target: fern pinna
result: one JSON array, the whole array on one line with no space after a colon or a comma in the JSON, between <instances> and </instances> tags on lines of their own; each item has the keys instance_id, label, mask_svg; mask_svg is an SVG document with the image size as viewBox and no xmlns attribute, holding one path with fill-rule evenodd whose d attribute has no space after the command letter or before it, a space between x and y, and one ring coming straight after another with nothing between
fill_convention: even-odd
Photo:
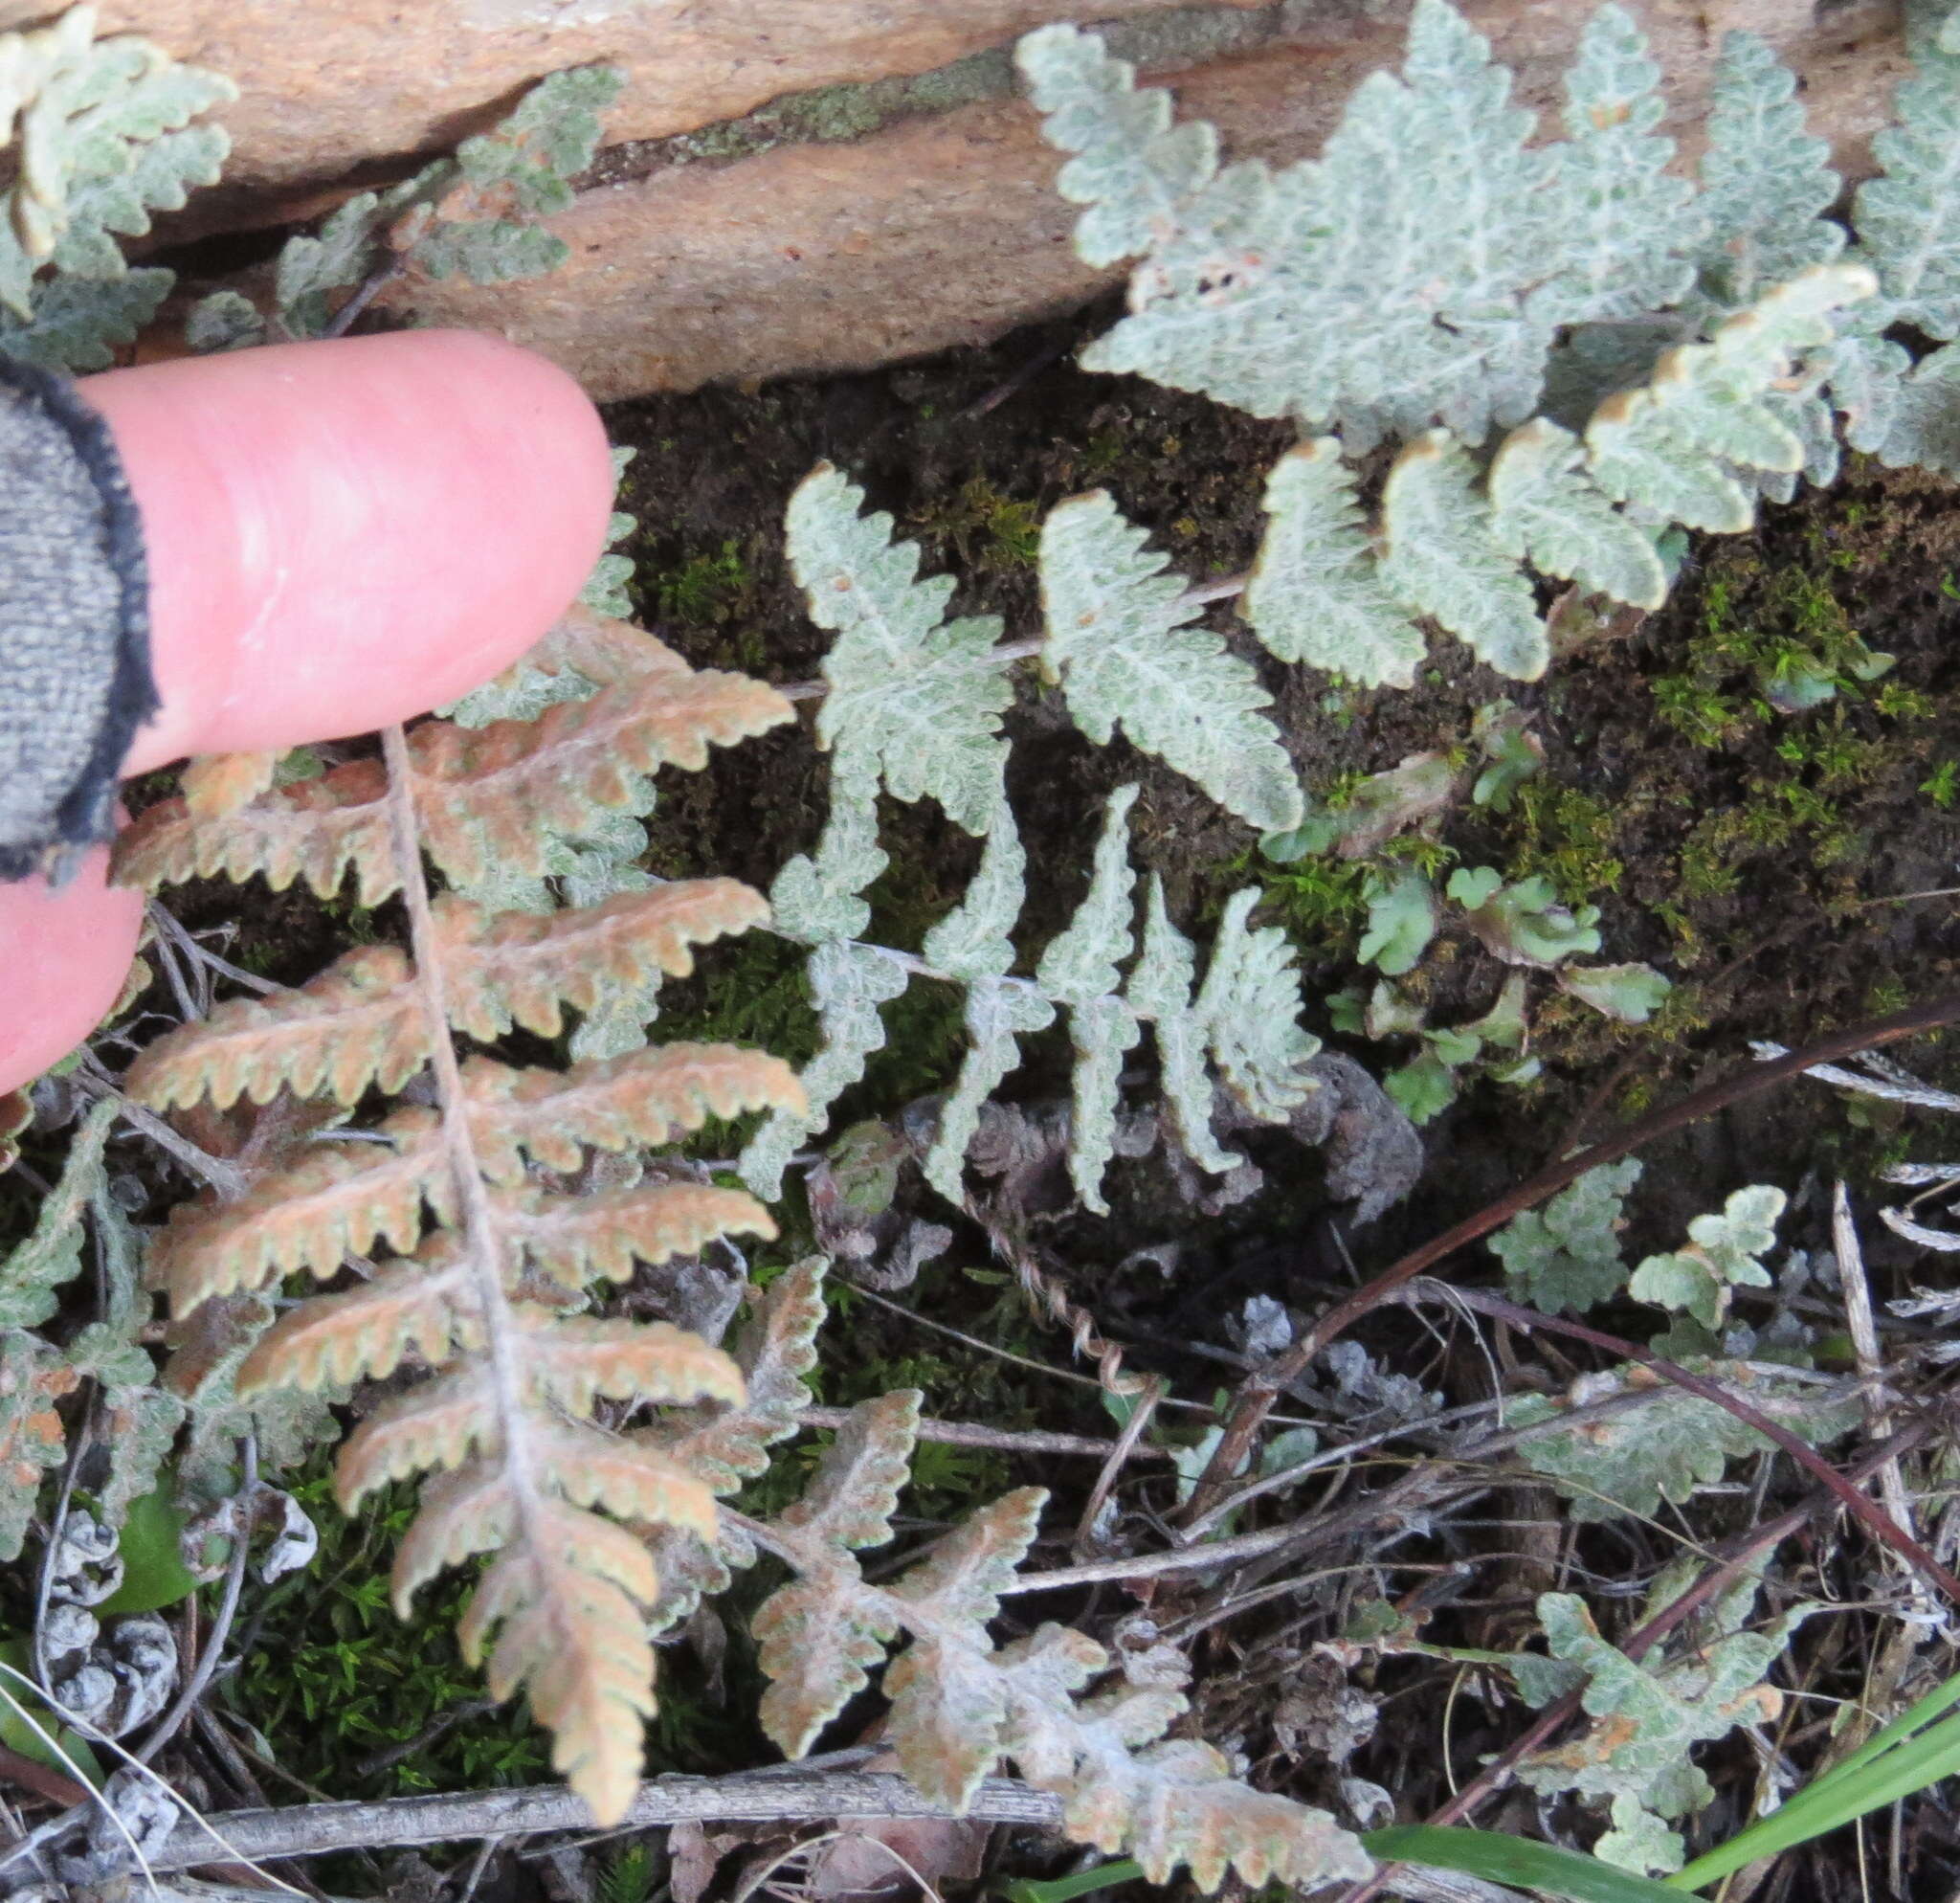
<instances>
[{"instance_id":1,"label":"fern pinna","mask_svg":"<svg viewBox=\"0 0 1960 1903\"><path fill-rule=\"evenodd\" d=\"M569 670L597 690L527 720L466 729L438 720L384 735L384 755L279 786L270 758L231 758L191 769L184 795L146 811L123 838L121 875L143 884L216 872L334 892L351 867L365 904L401 895L412 943L354 950L301 989L228 1004L155 1042L131 1069L130 1093L157 1108L323 1097L345 1110L427 1075L434 1087L382 1120L371 1142L295 1142L275 1152L239 1196L179 1209L152 1258L178 1318L292 1272L334 1279L353 1257L364 1280L288 1309L245 1357L238 1390L323 1389L417 1364L428 1376L375 1409L343 1446L338 1486L347 1507L386 1483L434 1471L394 1570L398 1608L440 1570L492 1553L462 1626L466 1653L486 1653L498 1696L522 1689L556 1738L554 1761L604 1823L622 1816L635 1789L655 1667L643 1610L660 1591L643 1530L665 1526L714 1536L714 1493L694 1469L651 1444L607 1432L590 1419L600 1400L666 1404L740 1399L742 1377L729 1357L680 1329L587 1315L589 1287L730 1233L773 1234L770 1217L749 1195L693 1181L635 1181L579 1195L587 1154L659 1146L713 1116L800 1104L795 1077L773 1057L723 1045L655 1045L553 1071L457 1055L453 1036L492 1041L516 1027L555 1038L565 1012L691 969L691 947L761 924L765 902L726 878L665 883L555 913L493 912L452 892L431 898L422 857L460 884L494 861L542 876L552 842L642 798L644 776L789 720L791 708L771 688L738 675L694 671L642 632L576 608L527 661L549 675ZM392 1255L372 1270L359 1258L380 1242Z\"/></svg>"}]
</instances>

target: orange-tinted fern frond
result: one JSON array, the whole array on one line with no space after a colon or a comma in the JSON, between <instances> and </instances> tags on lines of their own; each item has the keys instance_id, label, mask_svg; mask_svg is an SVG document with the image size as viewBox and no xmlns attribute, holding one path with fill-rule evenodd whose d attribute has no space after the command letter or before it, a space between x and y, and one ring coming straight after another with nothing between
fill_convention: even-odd
<instances>
[{"instance_id":1,"label":"orange-tinted fern frond","mask_svg":"<svg viewBox=\"0 0 1960 1903\"><path fill-rule=\"evenodd\" d=\"M445 1471L459 1467L475 1454L493 1455L502 1444L497 1392L489 1370L478 1361L457 1367L384 1402L349 1435L342 1449L336 1467L336 1495L345 1511L352 1513L368 1492L425 1471Z\"/></svg>"},{"instance_id":2,"label":"orange-tinted fern frond","mask_svg":"<svg viewBox=\"0 0 1960 1903\"><path fill-rule=\"evenodd\" d=\"M130 1094L155 1109L188 1106L207 1097L222 1109L243 1096L263 1105L284 1088L301 1098L324 1093L350 1105L371 1085L394 1092L429 1059L431 1042L427 1019L412 987L409 960L393 947L368 947L347 954L301 990L221 1004L205 1019L173 1030L148 1047L131 1067L126 1085Z\"/></svg>"},{"instance_id":3,"label":"orange-tinted fern frond","mask_svg":"<svg viewBox=\"0 0 1960 1903\"><path fill-rule=\"evenodd\" d=\"M191 815L202 820L220 819L247 806L272 787L278 758L275 751L213 754L191 760L182 771L180 784L185 805Z\"/></svg>"},{"instance_id":4,"label":"orange-tinted fern frond","mask_svg":"<svg viewBox=\"0 0 1960 1903\"><path fill-rule=\"evenodd\" d=\"M170 1290L173 1312L182 1317L212 1297L253 1288L287 1273L304 1270L323 1280L336 1273L348 1255L365 1253L380 1239L400 1254L412 1250L422 1233L424 1204L433 1206L437 1221L450 1220L453 1186L433 1111L413 1106L390 1117L380 1128L393 1145L320 1143L305 1147L296 1160L259 1175L242 1198L226 1204L207 1198L178 1207L149 1248L150 1272Z\"/></svg>"},{"instance_id":5,"label":"orange-tinted fern frond","mask_svg":"<svg viewBox=\"0 0 1960 1903\"><path fill-rule=\"evenodd\" d=\"M635 1260L657 1264L677 1255L694 1255L717 1236L741 1233L772 1240L777 1226L762 1204L745 1192L688 1182L674 1182L578 1197L555 1195L530 1188L501 1193L498 1200L505 1233L542 1276L573 1291L593 1281L620 1282L632 1279Z\"/></svg>"},{"instance_id":6,"label":"orange-tinted fern frond","mask_svg":"<svg viewBox=\"0 0 1960 1903\"><path fill-rule=\"evenodd\" d=\"M432 1237L415 1258L384 1270L363 1286L345 1293L313 1298L282 1315L253 1350L239 1370L236 1383L241 1396L272 1387L317 1389L388 1376L412 1353L431 1366L441 1365L457 1351L481 1348L481 1320L473 1314L466 1265L457 1238L445 1234Z\"/></svg>"},{"instance_id":7,"label":"orange-tinted fern frond","mask_svg":"<svg viewBox=\"0 0 1960 1903\"><path fill-rule=\"evenodd\" d=\"M447 876L466 884L479 882L493 864L538 876L546 870L550 838L590 832L604 815L631 803L639 778L670 764L696 771L705 764L708 746L733 744L794 718L791 705L772 688L741 675L661 670L606 687L588 700L561 702L533 721L502 721L476 729L434 722L415 730L409 742L416 814L424 848Z\"/></svg>"},{"instance_id":8,"label":"orange-tinted fern frond","mask_svg":"<svg viewBox=\"0 0 1960 1903\"><path fill-rule=\"evenodd\" d=\"M263 792L244 805L216 812L211 807L238 788L229 770L209 794L164 800L146 809L116 840L112 863L117 882L148 889L199 877L222 876L239 884L259 873L276 891L301 879L323 899L336 895L349 867L356 871L359 903L374 907L400 887L391 853L386 806L387 775L379 761L359 759L315 778Z\"/></svg>"},{"instance_id":9,"label":"orange-tinted fern frond","mask_svg":"<svg viewBox=\"0 0 1960 1903\"><path fill-rule=\"evenodd\" d=\"M685 659L657 638L631 623L618 620L575 603L517 664L554 676L569 669L601 687L652 676L690 672Z\"/></svg>"},{"instance_id":10,"label":"orange-tinted fern frond","mask_svg":"<svg viewBox=\"0 0 1960 1903\"><path fill-rule=\"evenodd\" d=\"M616 988L646 988L657 974L685 977L693 969L691 947L759 926L768 915L762 896L734 880L710 879L671 883L648 890L620 893L594 907L548 914L489 913L469 902L448 895L434 907L448 993L450 1022L467 1035L486 1041L504 1035L516 1024L548 1038L560 1034L563 1003L590 1010Z\"/></svg>"},{"instance_id":11,"label":"orange-tinted fern frond","mask_svg":"<svg viewBox=\"0 0 1960 1903\"><path fill-rule=\"evenodd\" d=\"M753 1109L800 1107L803 1092L791 1066L766 1053L725 1045L679 1042L646 1047L613 1058L578 1063L563 1072L541 1068L516 1069L482 1059L471 1059L462 1071L480 1168L488 1179L504 1185L521 1180L523 1155L550 1169L568 1173L579 1167L584 1145L610 1152L664 1145L701 1127L709 1115L729 1118Z\"/></svg>"},{"instance_id":12,"label":"orange-tinted fern frond","mask_svg":"<svg viewBox=\"0 0 1960 1903\"><path fill-rule=\"evenodd\" d=\"M535 1394L542 1400L574 1415L587 1415L597 1399L629 1399L642 1404L672 1405L709 1399L740 1404L745 1395L741 1370L730 1357L697 1335L663 1322L639 1323L618 1318L562 1316L528 1304L517 1307L514 1317L525 1332L525 1359Z\"/></svg>"},{"instance_id":13,"label":"orange-tinted fern frond","mask_svg":"<svg viewBox=\"0 0 1960 1903\"><path fill-rule=\"evenodd\" d=\"M458 1634L466 1660L478 1662L494 1628L487 1673L491 1695L502 1699L523 1689L538 1718L553 1732L552 1764L585 1799L601 1824L617 1823L632 1801L642 1767L641 1732L656 1706L652 1690L655 1662L640 1608L656 1591L651 1565L640 1544L594 1515L563 1506L547 1509L523 1546L506 1548L490 1566L462 1620Z\"/></svg>"}]
</instances>

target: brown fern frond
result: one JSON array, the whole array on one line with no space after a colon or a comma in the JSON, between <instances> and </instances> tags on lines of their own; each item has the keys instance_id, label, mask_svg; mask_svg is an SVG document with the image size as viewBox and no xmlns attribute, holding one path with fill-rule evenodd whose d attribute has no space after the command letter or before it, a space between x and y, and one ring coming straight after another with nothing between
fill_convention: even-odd
<instances>
[{"instance_id":1,"label":"brown fern frond","mask_svg":"<svg viewBox=\"0 0 1960 1903\"><path fill-rule=\"evenodd\" d=\"M707 1399L741 1404L744 1395L743 1376L734 1360L695 1334L663 1322L638 1323L617 1318L562 1315L519 1304L514 1317L525 1330L525 1360L538 1398L575 1416L588 1415L596 1399L619 1399L658 1405L674 1405Z\"/></svg>"},{"instance_id":2,"label":"brown fern frond","mask_svg":"<svg viewBox=\"0 0 1960 1903\"><path fill-rule=\"evenodd\" d=\"M712 745L729 745L794 718L792 705L774 689L742 675L695 671L651 637L592 616L540 650L532 664L575 667L603 685L590 700L558 704L534 722L507 721L474 729L430 721L408 737L416 816L428 852L445 872L463 881L479 880L493 862L542 875L551 836L588 831L596 818L630 802L640 777L669 764L698 771ZM146 889L197 877L223 876L241 883L257 872L278 891L301 878L323 898L337 893L349 867L356 871L361 904L373 907L401 886L389 832L387 772L378 760L354 761L283 789L271 786L275 755L221 755L187 769L185 795L145 810L116 843L115 877Z\"/></svg>"},{"instance_id":3,"label":"brown fern frond","mask_svg":"<svg viewBox=\"0 0 1960 1903\"><path fill-rule=\"evenodd\" d=\"M242 1198L226 1204L208 1199L179 1206L150 1245L151 1274L170 1289L173 1312L181 1318L213 1296L254 1288L285 1274L304 1270L323 1280L334 1275L348 1255L366 1253L381 1239L399 1254L412 1250L422 1232L424 1204L432 1207L438 1221L452 1220L453 1190L434 1112L414 1106L390 1116L380 1128L394 1145L308 1145L298 1161L260 1175Z\"/></svg>"},{"instance_id":4,"label":"brown fern frond","mask_svg":"<svg viewBox=\"0 0 1960 1903\"><path fill-rule=\"evenodd\" d=\"M399 1618L409 1618L416 1591L442 1572L459 1566L478 1554L506 1546L517 1529L519 1502L503 1468L475 1461L423 1484L418 1511L398 1548L390 1580L392 1604Z\"/></svg>"},{"instance_id":5,"label":"brown fern frond","mask_svg":"<svg viewBox=\"0 0 1960 1903\"><path fill-rule=\"evenodd\" d=\"M221 876L240 884L260 873L273 890L282 890L300 878L323 899L336 895L349 867L356 872L359 903L372 907L399 889L399 875L391 854L386 804L387 777L380 761L359 759L322 775L263 793L247 804L219 814L195 809L187 797L165 800L145 810L118 838L111 862L116 882L147 889L194 878Z\"/></svg>"},{"instance_id":6,"label":"brown fern frond","mask_svg":"<svg viewBox=\"0 0 1960 1903\"><path fill-rule=\"evenodd\" d=\"M709 745L730 745L793 718L793 708L774 688L742 675L660 669L607 686L590 699L558 703L534 721L501 721L476 729L430 722L409 737L416 815L425 850L446 875L467 884L480 880L492 864L504 864L534 876L546 872L550 837L590 832L599 816L629 804L641 777L670 764L696 771L705 764Z\"/></svg>"},{"instance_id":7,"label":"brown fern frond","mask_svg":"<svg viewBox=\"0 0 1960 1903\"><path fill-rule=\"evenodd\" d=\"M986 1651L930 1637L919 1639L887 1668L881 1689L891 1707L885 1730L907 1779L925 1796L956 1812L964 1812L980 1784L997 1764L1009 1709L1009 1685Z\"/></svg>"},{"instance_id":8,"label":"brown fern frond","mask_svg":"<svg viewBox=\"0 0 1960 1903\"><path fill-rule=\"evenodd\" d=\"M651 675L689 672L686 660L658 638L633 624L602 615L576 602L518 663L555 676L569 668L598 685L607 686Z\"/></svg>"},{"instance_id":9,"label":"brown fern frond","mask_svg":"<svg viewBox=\"0 0 1960 1903\"><path fill-rule=\"evenodd\" d=\"M642 1524L673 1526L706 1539L714 1535L718 1516L714 1495L695 1475L649 1448L581 1422L563 1421L540 1424L527 1436L533 1455L547 1473L554 1492L583 1508L603 1507L618 1518Z\"/></svg>"},{"instance_id":10,"label":"brown fern frond","mask_svg":"<svg viewBox=\"0 0 1960 1903\"><path fill-rule=\"evenodd\" d=\"M1049 1493L1042 1488L1017 1489L969 1515L934 1546L926 1557L910 1568L889 1590L929 1618L979 1629L998 1615L1000 1594L1008 1588L1033 1543Z\"/></svg>"},{"instance_id":11,"label":"brown fern frond","mask_svg":"<svg viewBox=\"0 0 1960 1903\"><path fill-rule=\"evenodd\" d=\"M474 1350L481 1345L481 1322L471 1314L465 1261L457 1238L445 1234L433 1237L413 1260L385 1270L361 1287L345 1293L314 1298L286 1312L255 1347L238 1371L237 1387L241 1396L275 1387L320 1388L388 1376L412 1353L431 1366L441 1365L457 1350Z\"/></svg>"},{"instance_id":12,"label":"brown fern frond","mask_svg":"<svg viewBox=\"0 0 1960 1903\"><path fill-rule=\"evenodd\" d=\"M676 1182L574 1197L527 1188L501 1193L496 1203L504 1218L503 1230L538 1272L569 1290L581 1289L593 1281L621 1282L632 1278L635 1260L657 1264L677 1255L693 1255L720 1235L746 1234L772 1240L777 1227L766 1208L747 1193L705 1184Z\"/></svg>"},{"instance_id":13,"label":"brown fern frond","mask_svg":"<svg viewBox=\"0 0 1960 1903\"><path fill-rule=\"evenodd\" d=\"M918 1389L898 1390L856 1405L839 1427L803 1495L780 1515L780 1524L802 1534L801 1546L813 1555L827 1547L842 1550L880 1546L892 1537L890 1520L908 1474L917 1436L922 1396Z\"/></svg>"},{"instance_id":14,"label":"brown fern frond","mask_svg":"<svg viewBox=\"0 0 1960 1903\"><path fill-rule=\"evenodd\" d=\"M554 1733L552 1763L585 1798L602 1828L620 1822L631 1802L642 1767L641 1730L656 1705L651 1690L655 1663L639 1608L657 1590L650 1564L635 1541L593 1515L561 1507L545 1510L524 1546L508 1548L491 1564L461 1623L458 1634L466 1659L478 1662L491 1628L498 1631L488 1661L489 1690L500 1699L524 1689L536 1716ZM621 1583L617 1574L635 1568L633 1584Z\"/></svg>"},{"instance_id":15,"label":"brown fern frond","mask_svg":"<svg viewBox=\"0 0 1960 1903\"><path fill-rule=\"evenodd\" d=\"M584 1145L610 1152L660 1146L700 1128L709 1115L725 1118L761 1108L800 1108L803 1094L792 1067L767 1053L727 1045L679 1042L646 1047L611 1059L583 1061L564 1072L541 1068L516 1069L479 1058L464 1064L462 1072L480 1167L489 1179L503 1185L522 1180L523 1155L553 1171L569 1172L580 1166Z\"/></svg>"},{"instance_id":16,"label":"brown fern frond","mask_svg":"<svg viewBox=\"0 0 1960 1903\"><path fill-rule=\"evenodd\" d=\"M430 1028L411 983L409 960L393 947L368 947L345 955L300 991L221 1004L206 1019L174 1029L146 1049L130 1068L126 1088L141 1102L160 1110L209 1099L221 1109L243 1096L263 1105L283 1088L302 1098L325 1092L349 1105L373 1084L394 1092L429 1059Z\"/></svg>"},{"instance_id":17,"label":"brown fern frond","mask_svg":"<svg viewBox=\"0 0 1960 1903\"><path fill-rule=\"evenodd\" d=\"M213 754L193 759L181 771L180 785L186 808L197 820L218 820L247 806L272 787L278 757L275 751Z\"/></svg>"},{"instance_id":18,"label":"brown fern frond","mask_svg":"<svg viewBox=\"0 0 1960 1903\"><path fill-rule=\"evenodd\" d=\"M452 1024L483 1041L504 1035L516 1024L550 1038L562 1030L562 1003L589 1010L615 987L645 987L657 974L681 977L693 972L690 947L750 929L768 919L767 901L735 880L685 881L616 895L594 907L545 915L488 912L451 895L434 906Z\"/></svg>"},{"instance_id":19,"label":"brown fern frond","mask_svg":"<svg viewBox=\"0 0 1960 1903\"><path fill-rule=\"evenodd\" d=\"M457 1469L475 1454L492 1455L502 1446L496 1390L487 1368L474 1361L451 1370L382 1403L345 1441L336 1467L336 1498L349 1514L370 1491L424 1471Z\"/></svg>"},{"instance_id":20,"label":"brown fern frond","mask_svg":"<svg viewBox=\"0 0 1960 1903\"><path fill-rule=\"evenodd\" d=\"M687 1465L718 1493L728 1493L768 1469L768 1448L793 1434L813 1396L803 1378L816 1364L815 1337L828 1310L822 1292L827 1259L813 1256L793 1265L751 1300L751 1310L738 1336L733 1355L746 1385L742 1403L710 1416L665 1423L642 1431L639 1437ZM663 1581L671 1569L662 1566Z\"/></svg>"},{"instance_id":21,"label":"brown fern frond","mask_svg":"<svg viewBox=\"0 0 1960 1903\"><path fill-rule=\"evenodd\" d=\"M804 1756L822 1731L869 1682L869 1669L881 1662L899 1623L884 1595L861 1591L857 1565L847 1555L835 1555L830 1563L815 1566L793 1583L773 1593L752 1616L749 1630L758 1646L758 1661L770 1681L760 1700L759 1716L764 1731L791 1759Z\"/></svg>"}]
</instances>

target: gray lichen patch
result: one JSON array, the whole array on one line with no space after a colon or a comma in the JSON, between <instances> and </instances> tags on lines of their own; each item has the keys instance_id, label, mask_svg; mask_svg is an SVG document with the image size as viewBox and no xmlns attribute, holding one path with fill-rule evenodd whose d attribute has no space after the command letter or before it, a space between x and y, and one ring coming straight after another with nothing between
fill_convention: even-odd
<instances>
[{"instance_id":1,"label":"gray lichen patch","mask_svg":"<svg viewBox=\"0 0 1960 1903\"><path fill-rule=\"evenodd\" d=\"M0 879L17 881L44 871L57 885L70 874L82 849L111 837L115 785L133 734L158 705L148 655L146 567L138 514L105 423L65 381L23 365L0 361Z\"/></svg>"},{"instance_id":2,"label":"gray lichen patch","mask_svg":"<svg viewBox=\"0 0 1960 1903\"><path fill-rule=\"evenodd\" d=\"M679 166L731 163L787 145L834 143L864 137L902 121L1008 97L1016 89L1012 42L975 53L931 71L836 84L783 96L741 117L659 139L625 142L608 148L579 184L584 189L638 180ZM1329 15L1346 21L1357 0L1280 0L1263 7L1216 6L1170 7L1099 27L1112 54L1158 73L1257 49L1284 34L1325 24Z\"/></svg>"}]
</instances>

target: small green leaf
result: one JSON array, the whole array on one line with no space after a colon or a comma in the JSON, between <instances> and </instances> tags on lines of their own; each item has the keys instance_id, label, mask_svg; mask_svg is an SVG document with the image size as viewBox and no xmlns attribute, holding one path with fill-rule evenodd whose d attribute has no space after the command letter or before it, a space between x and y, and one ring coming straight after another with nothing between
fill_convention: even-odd
<instances>
[{"instance_id":1,"label":"small green leaf","mask_svg":"<svg viewBox=\"0 0 1960 1903\"><path fill-rule=\"evenodd\" d=\"M133 1502L122 1526L118 1550L125 1571L119 1589L96 1608L99 1618L155 1611L179 1602L196 1590L198 1581L182 1561L180 1541L185 1520L165 1488Z\"/></svg>"},{"instance_id":2,"label":"small green leaf","mask_svg":"<svg viewBox=\"0 0 1960 1903\"><path fill-rule=\"evenodd\" d=\"M1358 947L1358 957L1391 976L1404 974L1416 965L1434 936L1437 923L1434 888L1420 873L1410 868L1380 888L1369 901L1368 926Z\"/></svg>"}]
</instances>

